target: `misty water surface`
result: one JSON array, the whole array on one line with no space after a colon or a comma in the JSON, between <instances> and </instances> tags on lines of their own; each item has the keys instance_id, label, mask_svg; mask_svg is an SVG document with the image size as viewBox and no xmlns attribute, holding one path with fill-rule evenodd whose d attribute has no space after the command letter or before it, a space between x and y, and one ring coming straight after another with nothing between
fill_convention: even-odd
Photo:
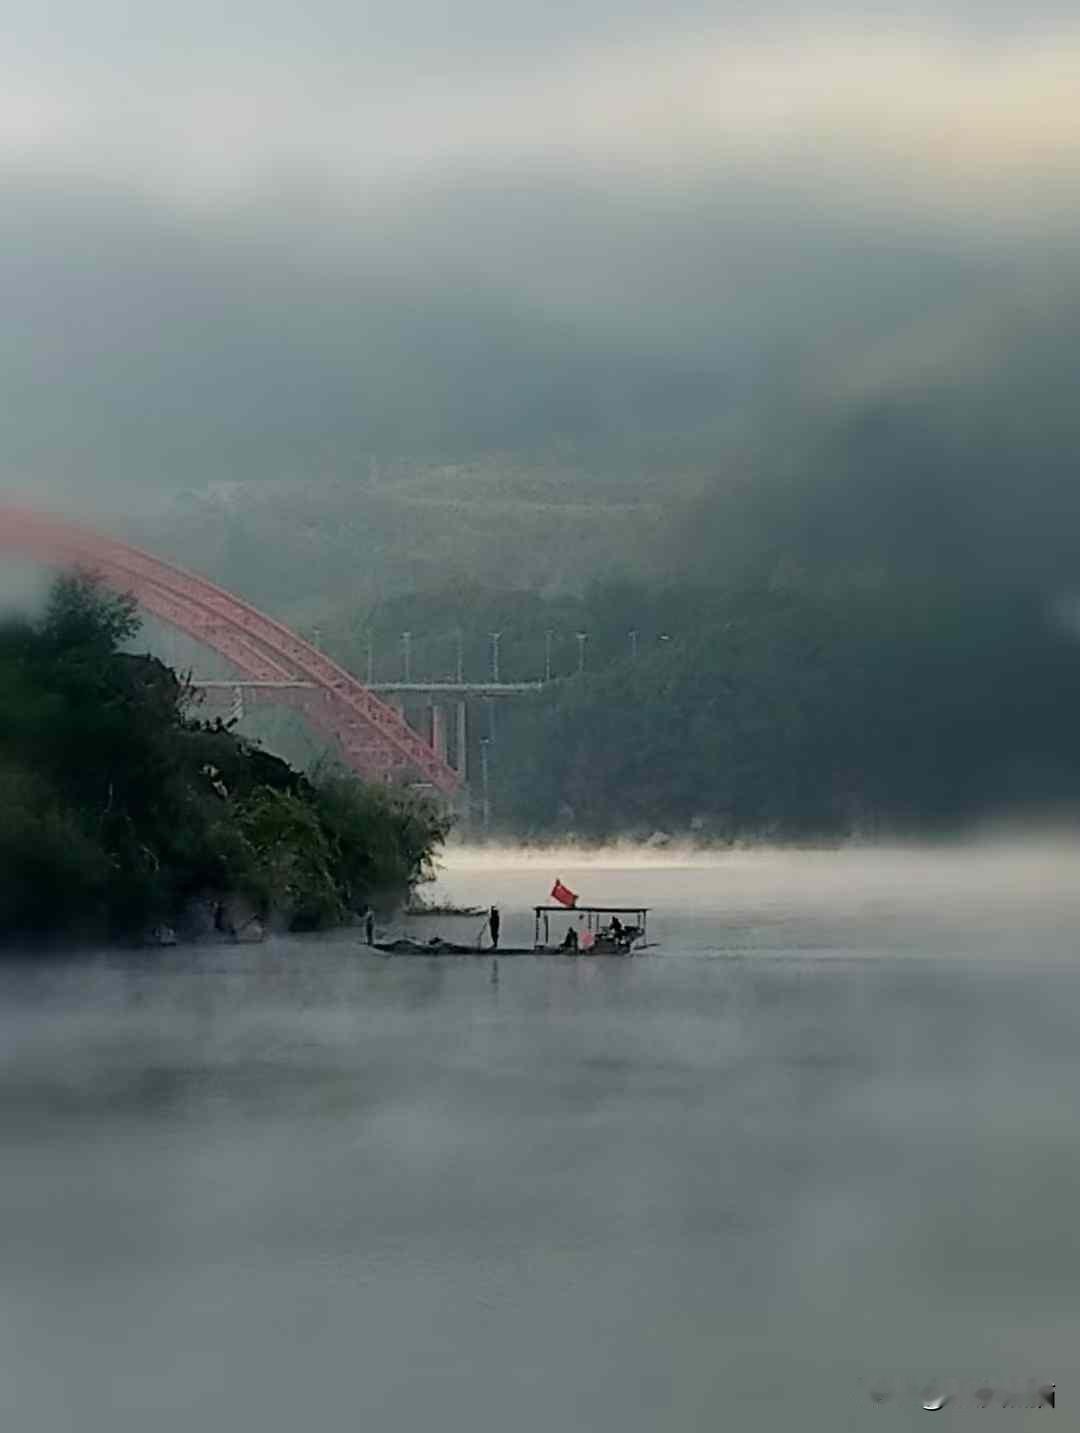
<instances>
[{"instance_id":1,"label":"misty water surface","mask_svg":"<svg viewBox=\"0 0 1080 1433\"><path fill-rule=\"evenodd\" d=\"M924 1417L917 1394L933 1380L958 1396L938 1417L946 1427L1069 1419L1078 1342L1080 1162L1075 1121L1080 1015L1080 850L986 848L978 853L748 853L714 858L458 853L448 860L441 889L460 901L501 902L508 942L532 929L526 911L560 875L587 899L651 903L662 950L640 960L531 959L476 960L383 959L363 952L352 934L132 957L94 953L44 966L8 965L1 976L0 1415L12 1430L322 1429L621 1430L903 1428ZM1030 1378L1058 1380L1059 1413L979 1413L970 1395L980 1384L1022 1390Z\"/></svg>"}]
</instances>

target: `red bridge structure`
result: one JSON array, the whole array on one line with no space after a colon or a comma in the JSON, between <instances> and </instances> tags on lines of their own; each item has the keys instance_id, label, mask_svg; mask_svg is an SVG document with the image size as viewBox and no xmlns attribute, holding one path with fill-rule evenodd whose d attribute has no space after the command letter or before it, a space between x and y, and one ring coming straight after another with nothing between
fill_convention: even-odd
<instances>
[{"instance_id":1,"label":"red bridge structure","mask_svg":"<svg viewBox=\"0 0 1080 1433\"><path fill-rule=\"evenodd\" d=\"M115 591L132 594L144 610L216 651L267 697L300 710L316 730L336 741L345 764L366 780L426 783L449 798L458 791L462 779L441 753L408 725L403 715L308 642L226 590L146 552L58 516L0 502L0 546L44 563L94 572Z\"/></svg>"}]
</instances>

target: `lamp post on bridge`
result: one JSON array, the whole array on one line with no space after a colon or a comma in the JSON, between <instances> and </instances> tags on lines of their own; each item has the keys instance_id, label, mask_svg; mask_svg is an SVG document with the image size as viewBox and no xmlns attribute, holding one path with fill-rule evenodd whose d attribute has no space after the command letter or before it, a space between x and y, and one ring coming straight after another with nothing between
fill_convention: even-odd
<instances>
[{"instance_id":1,"label":"lamp post on bridge","mask_svg":"<svg viewBox=\"0 0 1080 1433\"><path fill-rule=\"evenodd\" d=\"M545 683L550 683L552 679L552 644L554 633L552 629L545 630L545 654L544 677Z\"/></svg>"},{"instance_id":2,"label":"lamp post on bridge","mask_svg":"<svg viewBox=\"0 0 1080 1433\"><path fill-rule=\"evenodd\" d=\"M403 679L404 683L409 683L411 680L411 643L412 635L410 631L402 632L402 645Z\"/></svg>"},{"instance_id":3,"label":"lamp post on bridge","mask_svg":"<svg viewBox=\"0 0 1080 1433\"><path fill-rule=\"evenodd\" d=\"M578 644L578 675L583 674L585 669L585 647L588 635L586 632L577 632L576 637Z\"/></svg>"},{"instance_id":4,"label":"lamp post on bridge","mask_svg":"<svg viewBox=\"0 0 1080 1433\"><path fill-rule=\"evenodd\" d=\"M460 627L455 631L456 659L456 680L459 686L463 684L463 668L464 664L463 659L463 633Z\"/></svg>"},{"instance_id":5,"label":"lamp post on bridge","mask_svg":"<svg viewBox=\"0 0 1080 1433\"><path fill-rule=\"evenodd\" d=\"M638 658L639 644L639 632L635 629L630 631L629 635L631 654L631 661L636 662Z\"/></svg>"},{"instance_id":6,"label":"lamp post on bridge","mask_svg":"<svg viewBox=\"0 0 1080 1433\"><path fill-rule=\"evenodd\" d=\"M369 687L373 684L374 676L374 652L373 637L370 629L367 638L367 684Z\"/></svg>"}]
</instances>

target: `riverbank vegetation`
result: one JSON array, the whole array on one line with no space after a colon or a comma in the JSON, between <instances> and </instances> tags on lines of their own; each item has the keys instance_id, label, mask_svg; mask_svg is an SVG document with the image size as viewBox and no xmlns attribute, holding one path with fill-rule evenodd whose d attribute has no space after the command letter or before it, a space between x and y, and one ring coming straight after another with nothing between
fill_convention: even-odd
<instances>
[{"instance_id":1,"label":"riverbank vegetation","mask_svg":"<svg viewBox=\"0 0 1080 1433\"><path fill-rule=\"evenodd\" d=\"M367 906L403 900L426 873L447 828L446 820L425 801L373 789L333 773L311 779L217 723L203 723L182 680L158 660L124 650L139 626L132 600L108 593L90 576L60 578L40 619L9 618L0 627L0 937L7 942L32 937L136 939L164 925L186 934L233 927L240 911L244 922L275 923L290 929L313 929L344 922Z\"/></svg>"}]
</instances>

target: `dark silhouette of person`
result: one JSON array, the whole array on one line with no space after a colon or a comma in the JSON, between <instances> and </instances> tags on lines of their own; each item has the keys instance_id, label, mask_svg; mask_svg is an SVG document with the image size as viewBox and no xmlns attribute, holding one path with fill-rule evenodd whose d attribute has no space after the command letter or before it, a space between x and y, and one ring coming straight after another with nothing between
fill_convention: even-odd
<instances>
[{"instance_id":1,"label":"dark silhouette of person","mask_svg":"<svg viewBox=\"0 0 1080 1433\"><path fill-rule=\"evenodd\" d=\"M614 938L618 940L623 936L623 926L617 916L613 916L611 922L611 931Z\"/></svg>"},{"instance_id":2,"label":"dark silhouette of person","mask_svg":"<svg viewBox=\"0 0 1080 1433\"><path fill-rule=\"evenodd\" d=\"M563 941L561 948L565 950L578 950L579 946L578 935L576 930L573 926L569 926Z\"/></svg>"},{"instance_id":3,"label":"dark silhouette of person","mask_svg":"<svg viewBox=\"0 0 1080 1433\"><path fill-rule=\"evenodd\" d=\"M369 946L374 944L374 935L375 919L373 911L369 908L365 917L365 927L366 941Z\"/></svg>"},{"instance_id":4,"label":"dark silhouette of person","mask_svg":"<svg viewBox=\"0 0 1080 1433\"><path fill-rule=\"evenodd\" d=\"M492 905L489 915L489 927L491 938L492 949L497 949L499 941L499 936L501 923L501 919L498 907Z\"/></svg>"}]
</instances>

